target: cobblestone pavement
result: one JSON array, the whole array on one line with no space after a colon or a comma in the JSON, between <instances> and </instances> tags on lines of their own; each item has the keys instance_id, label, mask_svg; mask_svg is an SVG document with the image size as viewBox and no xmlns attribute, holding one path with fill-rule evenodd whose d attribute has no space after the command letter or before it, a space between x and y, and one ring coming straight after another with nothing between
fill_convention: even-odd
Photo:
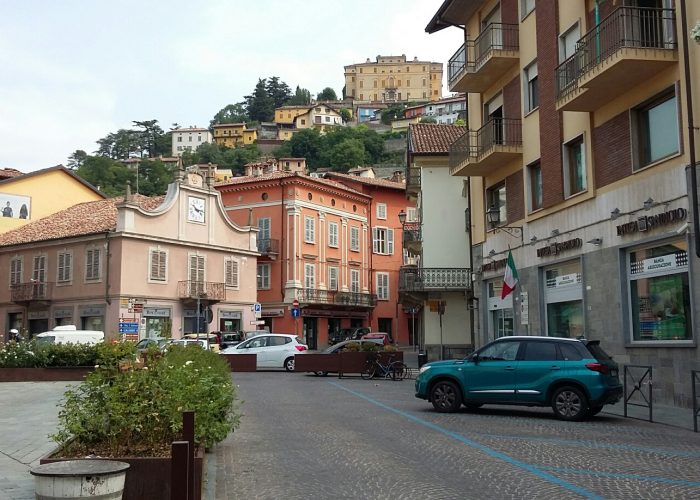
<instances>
[{"instance_id":1,"label":"cobblestone pavement","mask_svg":"<svg viewBox=\"0 0 700 500\"><path fill-rule=\"evenodd\" d=\"M450 414L437 414L427 402L415 398L413 382L369 381L351 378L324 378L301 374L263 372L232 374L239 391L243 416L241 427L213 450L209 470L208 499L328 499L601 498L624 499L665 498L700 499L700 435L682 429L604 414L582 423L559 422L548 409L500 406Z\"/></svg>"},{"instance_id":2,"label":"cobblestone pavement","mask_svg":"<svg viewBox=\"0 0 700 500\"><path fill-rule=\"evenodd\" d=\"M29 473L31 466L38 465L40 457L55 448L55 444L47 436L56 430L58 410L56 405L61 399L68 386L76 384L71 382L20 382L0 384L0 500L25 500L34 499L34 479Z\"/></svg>"}]
</instances>

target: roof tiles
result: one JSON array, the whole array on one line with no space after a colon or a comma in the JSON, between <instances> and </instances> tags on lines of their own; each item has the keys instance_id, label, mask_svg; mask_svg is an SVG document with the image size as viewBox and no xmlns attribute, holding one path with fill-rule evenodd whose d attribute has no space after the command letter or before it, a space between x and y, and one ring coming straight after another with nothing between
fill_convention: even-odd
<instances>
[{"instance_id":1,"label":"roof tiles","mask_svg":"<svg viewBox=\"0 0 700 500\"><path fill-rule=\"evenodd\" d=\"M409 130L409 151L414 154L448 154L450 145L467 132L467 127L459 125L435 124L411 124Z\"/></svg>"}]
</instances>

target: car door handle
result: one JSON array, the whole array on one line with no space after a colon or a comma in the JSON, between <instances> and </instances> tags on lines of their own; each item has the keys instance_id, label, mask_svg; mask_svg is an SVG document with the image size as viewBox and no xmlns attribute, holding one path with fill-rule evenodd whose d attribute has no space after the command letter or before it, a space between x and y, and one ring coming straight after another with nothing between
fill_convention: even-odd
<instances>
[{"instance_id":1,"label":"car door handle","mask_svg":"<svg viewBox=\"0 0 700 500\"><path fill-rule=\"evenodd\" d=\"M514 371L515 369L514 367L508 366L504 368L507 371Z\"/></svg>"},{"instance_id":2,"label":"car door handle","mask_svg":"<svg viewBox=\"0 0 700 500\"><path fill-rule=\"evenodd\" d=\"M549 369L554 370L559 370L562 368L559 366L553 366Z\"/></svg>"}]
</instances>

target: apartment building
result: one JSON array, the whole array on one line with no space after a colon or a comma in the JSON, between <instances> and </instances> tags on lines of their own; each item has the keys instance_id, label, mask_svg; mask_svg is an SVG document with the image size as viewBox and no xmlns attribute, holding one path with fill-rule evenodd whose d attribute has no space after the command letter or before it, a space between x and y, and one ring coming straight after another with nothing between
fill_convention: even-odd
<instances>
[{"instance_id":1,"label":"apartment building","mask_svg":"<svg viewBox=\"0 0 700 500\"><path fill-rule=\"evenodd\" d=\"M190 127L186 128L179 128L171 131L172 145L172 157L180 157L184 151L196 151L201 144L213 142L213 137L210 131L205 128Z\"/></svg>"},{"instance_id":2,"label":"apartment building","mask_svg":"<svg viewBox=\"0 0 700 500\"><path fill-rule=\"evenodd\" d=\"M257 129L248 129L246 123L227 123L225 124L216 124L212 126L213 132L213 141L218 145L233 149L240 146L253 144L257 139Z\"/></svg>"},{"instance_id":3,"label":"apartment building","mask_svg":"<svg viewBox=\"0 0 700 500\"><path fill-rule=\"evenodd\" d=\"M409 119L417 117L430 117L440 124L453 124L459 120L466 122L466 97L463 93L454 96L414 106L408 107L404 110L404 118Z\"/></svg>"},{"instance_id":4,"label":"apartment building","mask_svg":"<svg viewBox=\"0 0 700 500\"><path fill-rule=\"evenodd\" d=\"M180 178L170 186L166 196L150 198L128 192L126 197L84 202L35 221L0 236L0 312L0 330L5 336L12 327L31 336L59 325L74 324L79 328L101 330L111 339L169 336L176 338L191 332L239 330L254 319L252 307L256 300L255 277L257 266L256 228L237 226L227 218L217 192L198 174L180 172Z\"/></svg>"},{"instance_id":5,"label":"apartment building","mask_svg":"<svg viewBox=\"0 0 700 500\"><path fill-rule=\"evenodd\" d=\"M332 128L345 125L339 112L334 108L324 103L317 103L317 104L301 106L294 105L284 106L275 109L275 121L278 127L278 139L283 140L289 140L297 132L302 129L315 128L323 133Z\"/></svg>"},{"instance_id":6,"label":"apartment building","mask_svg":"<svg viewBox=\"0 0 700 500\"><path fill-rule=\"evenodd\" d=\"M368 58L364 63L358 63L345 66L345 97L362 102L372 102L389 103L440 99L442 95L443 64L438 62L420 61L416 58L409 62L405 54L398 56L377 56L374 62Z\"/></svg>"},{"instance_id":7,"label":"apartment building","mask_svg":"<svg viewBox=\"0 0 700 500\"><path fill-rule=\"evenodd\" d=\"M449 90L468 93L469 131L450 146L450 171L456 182L469 178L474 199L472 214L474 264L477 278L474 289L480 305L480 344L504 335L533 334L597 339L620 364L652 366L654 400L686 407L692 405L691 370L700 368L697 340L700 309L693 297L698 295L696 232L686 167L695 156L694 137L688 136L688 118L698 110L688 108L689 82L699 82L700 47L688 40L689 21L700 18L700 3L666 0L597 1L593 0L489 0L445 0L425 30L431 33L453 25L464 29L465 41L448 62ZM501 300L501 288L508 250L513 254L520 281L515 292Z\"/></svg>"},{"instance_id":8,"label":"apartment building","mask_svg":"<svg viewBox=\"0 0 700 500\"><path fill-rule=\"evenodd\" d=\"M407 208L403 218L404 261L401 268L399 289L403 308L411 314L416 332L416 342L431 360L464 356L474 348L475 311L472 297L471 228L469 224L469 191L467 183L455 182L449 171L449 146L466 132L466 126L431 124L414 124L409 127L407 138L408 158L406 174L406 195L413 208Z\"/></svg>"}]
</instances>

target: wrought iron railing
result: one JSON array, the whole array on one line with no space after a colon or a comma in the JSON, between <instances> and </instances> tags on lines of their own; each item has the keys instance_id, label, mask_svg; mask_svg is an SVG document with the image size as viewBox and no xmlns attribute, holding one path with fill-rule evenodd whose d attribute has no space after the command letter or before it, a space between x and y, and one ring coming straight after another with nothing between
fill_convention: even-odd
<instances>
[{"instance_id":1,"label":"wrought iron railing","mask_svg":"<svg viewBox=\"0 0 700 500\"><path fill-rule=\"evenodd\" d=\"M225 300L225 284L221 283L200 281L191 281L178 281L178 295L180 299Z\"/></svg>"},{"instance_id":2,"label":"wrought iron railing","mask_svg":"<svg viewBox=\"0 0 700 500\"><path fill-rule=\"evenodd\" d=\"M520 119L497 118L492 118L478 130L474 131L468 131L451 145L449 151L449 164L450 168L454 168L467 159L476 159L495 146L522 146L522 123Z\"/></svg>"},{"instance_id":3,"label":"wrought iron railing","mask_svg":"<svg viewBox=\"0 0 700 500\"><path fill-rule=\"evenodd\" d=\"M257 250L263 255L279 254L279 240L275 239L263 238L265 239L257 239Z\"/></svg>"},{"instance_id":4,"label":"wrought iron railing","mask_svg":"<svg viewBox=\"0 0 700 500\"><path fill-rule=\"evenodd\" d=\"M466 44L463 44L448 61L448 81L451 85L454 79L464 71L467 66L466 53Z\"/></svg>"},{"instance_id":5,"label":"wrought iron railing","mask_svg":"<svg viewBox=\"0 0 700 500\"><path fill-rule=\"evenodd\" d=\"M468 131L449 146L449 160L448 164L451 169L458 166L469 158L472 151L471 147L472 143L472 138L474 134L474 131Z\"/></svg>"},{"instance_id":6,"label":"wrought iron railing","mask_svg":"<svg viewBox=\"0 0 700 500\"><path fill-rule=\"evenodd\" d=\"M318 289L303 288L298 290L297 297L300 302L315 304L326 304L352 306L372 307L376 306L377 296L374 294Z\"/></svg>"},{"instance_id":7,"label":"wrought iron railing","mask_svg":"<svg viewBox=\"0 0 700 500\"><path fill-rule=\"evenodd\" d=\"M421 224L418 222L406 222L403 227L403 241L404 245L415 242L422 242L422 235Z\"/></svg>"},{"instance_id":8,"label":"wrought iron railing","mask_svg":"<svg viewBox=\"0 0 700 500\"><path fill-rule=\"evenodd\" d=\"M11 301L16 302L26 302L36 300L47 300L51 298L51 292L53 283L47 282L29 282L25 283L20 283L11 286Z\"/></svg>"},{"instance_id":9,"label":"wrought iron railing","mask_svg":"<svg viewBox=\"0 0 700 500\"><path fill-rule=\"evenodd\" d=\"M561 99L567 96L577 88L579 79L596 66L623 48L648 48L673 50L678 46L675 34L675 9L652 8L625 6L620 6L578 41L574 54L560 64L556 69L557 97Z\"/></svg>"},{"instance_id":10,"label":"wrought iron railing","mask_svg":"<svg viewBox=\"0 0 700 500\"><path fill-rule=\"evenodd\" d=\"M471 289L471 270L468 268L423 268L407 267L400 269L399 278L399 291L404 292L416 292L436 290L466 290Z\"/></svg>"}]
</instances>

